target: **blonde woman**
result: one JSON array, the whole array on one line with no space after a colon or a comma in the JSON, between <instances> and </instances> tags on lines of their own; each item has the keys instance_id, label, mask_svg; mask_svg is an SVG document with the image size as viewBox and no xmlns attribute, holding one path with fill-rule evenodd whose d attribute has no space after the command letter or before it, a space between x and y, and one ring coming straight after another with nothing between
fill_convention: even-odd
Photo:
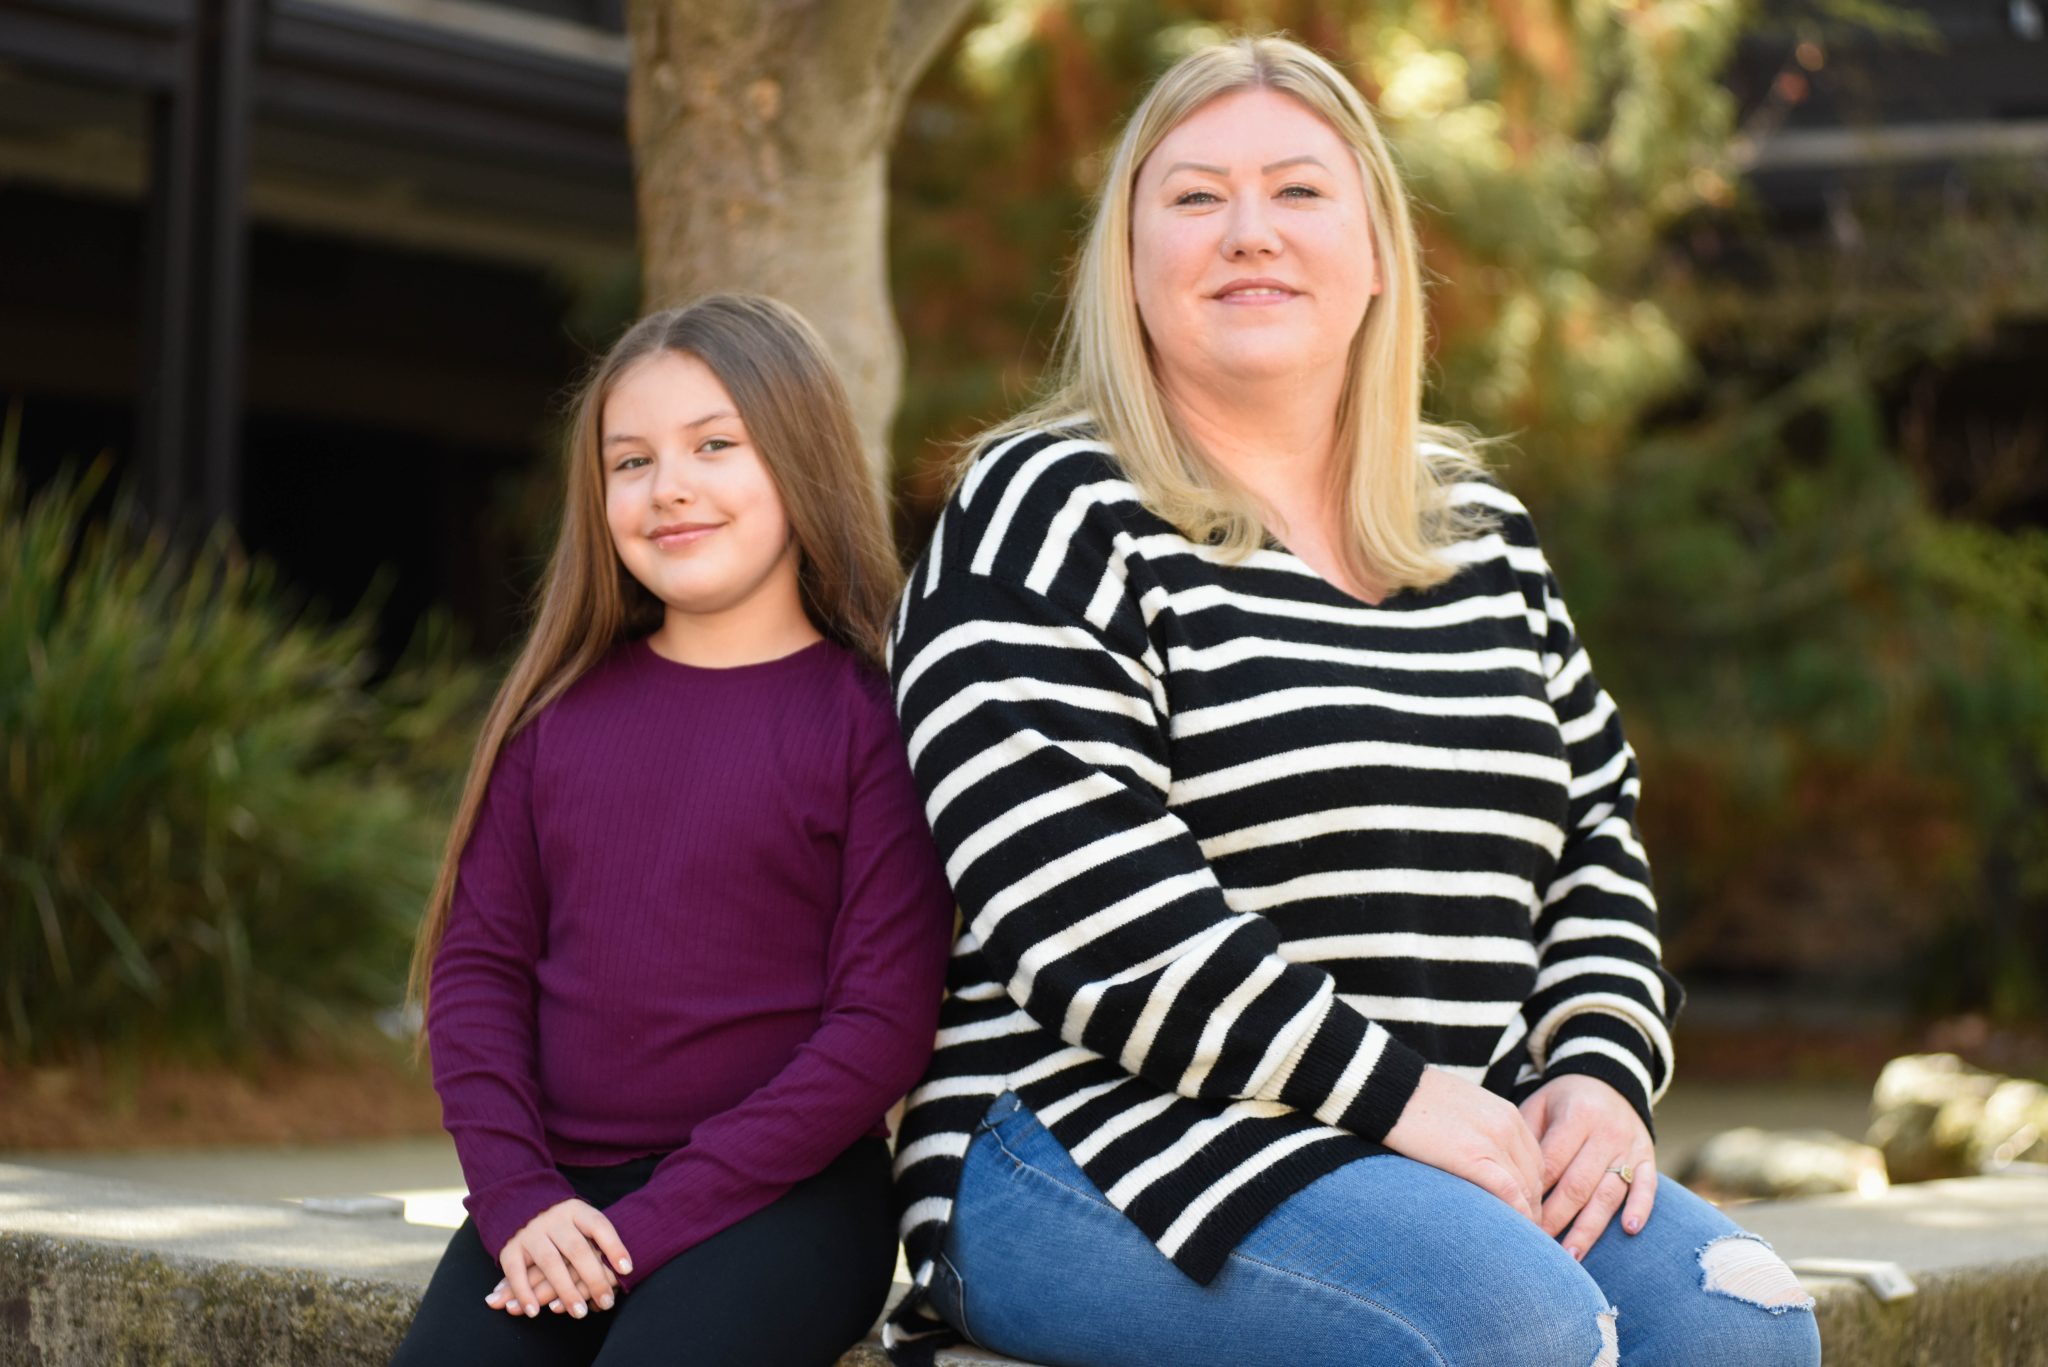
<instances>
[{"instance_id":1,"label":"blonde woman","mask_svg":"<svg viewBox=\"0 0 2048 1367\"><path fill-rule=\"evenodd\" d=\"M1634 827L1638 769L1520 504L1484 472L1467 441L1419 419L1425 316L1406 198L1365 103L1334 68L1296 43L1258 37L1195 53L1161 78L1120 137L1075 277L1057 381L1046 401L980 442L906 591L892 646L892 677L914 774L964 917L933 1062L911 1099L894 1162L915 1288L887 1330L896 1360L914 1364L955 1338L1053 1365L1812 1363L1819 1349L1809 1298L1770 1250L1656 1171L1650 1109L1669 1081L1679 986L1662 968L1648 867Z\"/></svg>"}]
</instances>

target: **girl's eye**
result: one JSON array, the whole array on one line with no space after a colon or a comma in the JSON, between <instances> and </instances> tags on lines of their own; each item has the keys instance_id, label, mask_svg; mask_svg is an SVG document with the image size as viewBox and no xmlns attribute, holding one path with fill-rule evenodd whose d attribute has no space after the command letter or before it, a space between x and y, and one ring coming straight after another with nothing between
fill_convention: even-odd
<instances>
[{"instance_id":1,"label":"girl's eye","mask_svg":"<svg viewBox=\"0 0 2048 1367\"><path fill-rule=\"evenodd\" d=\"M635 468L640 465L648 463L648 458L643 455L629 455L617 462L614 467L614 471L623 471Z\"/></svg>"}]
</instances>

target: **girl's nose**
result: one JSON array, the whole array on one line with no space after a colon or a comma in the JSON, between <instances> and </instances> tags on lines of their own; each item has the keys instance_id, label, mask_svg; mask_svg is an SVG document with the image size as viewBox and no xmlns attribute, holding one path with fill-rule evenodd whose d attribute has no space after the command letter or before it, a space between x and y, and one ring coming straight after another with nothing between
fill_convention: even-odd
<instances>
[{"instance_id":1,"label":"girl's nose","mask_svg":"<svg viewBox=\"0 0 2048 1367\"><path fill-rule=\"evenodd\" d=\"M664 460L659 462L653 490L655 501L659 504L677 504L690 502L694 497L694 492L687 468L687 462Z\"/></svg>"}]
</instances>

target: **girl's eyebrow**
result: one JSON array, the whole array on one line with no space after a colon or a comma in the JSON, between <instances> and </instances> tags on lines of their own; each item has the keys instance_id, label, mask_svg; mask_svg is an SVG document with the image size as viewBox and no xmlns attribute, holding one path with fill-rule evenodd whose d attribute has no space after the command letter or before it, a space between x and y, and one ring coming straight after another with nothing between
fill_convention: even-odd
<instances>
[{"instance_id":1,"label":"girl's eyebrow","mask_svg":"<svg viewBox=\"0 0 2048 1367\"><path fill-rule=\"evenodd\" d=\"M738 420L738 415L732 411L722 410L704 416L682 425L687 429L693 429L721 420ZM621 433L604 437L603 446L607 448L620 443L637 442L643 440L635 435Z\"/></svg>"}]
</instances>

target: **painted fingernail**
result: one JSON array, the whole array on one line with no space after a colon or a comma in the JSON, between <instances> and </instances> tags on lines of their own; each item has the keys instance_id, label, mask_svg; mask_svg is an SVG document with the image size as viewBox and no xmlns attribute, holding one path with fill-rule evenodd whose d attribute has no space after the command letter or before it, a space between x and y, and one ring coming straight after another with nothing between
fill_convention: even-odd
<instances>
[{"instance_id":1,"label":"painted fingernail","mask_svg":"<svg viewBox=\"0 0 2048 1367\"><path fill-rule=\"evenodd\" d=\"M581 1302L576 1302L572 1309L572 1314L578 1318L582 1318L586 1316L587 1312L587 1308L585 1304Z\"/></svg>"},{"instance_id":2,"label":"painted fingernail","mask_svg":"<svg viewBox=\"0 0 2048 1367\"><path fill-rule=\"evenodd\" d=\"M1583 1257L1583 1251L1577 1248L1571 1248L1570 1252L1575 1261L1582 1261Z\"/></svg>"},{"instance_id":3,"label":"painted fingernail","mask_svg":"<svg viewBox=\"0 0 2048 1367\"><path fill-rule=\"evenodd\" d=\"M632 1262L630 1258L622 1258L619 1266L622 1273L627 1274L631 1274L633 1267Z\"/></svg>"},{"instance_id":4,"label":"painted fingernail","mask_svg":"<svg viewBox=\"0 0 2048 1367\"><path fill-rule=\"evenodd\" d=\"M536 1304L530 1304L525 1307L525 1312L529 1318L537 1316L540 1307Z\"/></svg>"},{"instance_id":5,"label":"painted fingernail","mask_svg":"<svg viewBox=\"0 0 2048 1367\"><path fill-rule=\"evenodd\" d=\"M601 1308L608 1310L612 1308L614 1304L614 1298L610 1293L606 1293L599 1297L598 1302Z\"/></svg>"},{"instance_id":6,"label":"painted fingernail","mask_svg":"<svg viewBox=\"0 0 2048 1367\"><path fill-rule=\"evenodd\" d=\"M1639 1231L1641 1227L1641 1223L1639 1219L1632 1217L1624 1221L1624 1227L1629 1233L1633 1234Z\"/></svg>"},{"instance_id":7,"label":"painted fingernail","mask_svg":"<svg viewBox=\"0 0 2048 1367\"><path fill-rule=\"evenodd\" d=\"M561 1301L558 1298L550 1302L550 1309L559 1314L563 1308Z\"/></svg>"},{"instance_id":8,"label":"painted fingernail","mask_svg":"<svg viewBox=\"0 0 2048 1367\"><path fill-rule=\"evenodd\" d=\"M520 1310L520 1305L515 1299L507 1303L507 1309L511 1311L516 1312Z\"/></svg>"}]
</instances>

